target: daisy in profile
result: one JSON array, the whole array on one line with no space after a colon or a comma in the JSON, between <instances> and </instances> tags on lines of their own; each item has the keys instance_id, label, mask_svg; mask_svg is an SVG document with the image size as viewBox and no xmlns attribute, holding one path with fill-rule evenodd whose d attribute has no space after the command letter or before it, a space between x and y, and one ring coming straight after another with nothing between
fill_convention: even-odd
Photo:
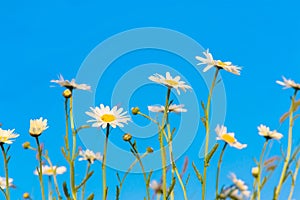
<instances>
[{"instance_id":1,"label":"daisy in profile","mask_svg":"<svg viewBox=\"0 0 300 200\"><path fill-rule=\"evenodd\" d=\"M248 187L243 180L239 179L237 179L236 175L234 173L230 173L229 177L232 181L236 188L237 189L238 189L243 196L247 198L250 196L250 190L249 192Z\"/></svg>"},{"instance_id":2,"label":"daisy in profile","mask_svg":"<svg viewBox=\"0 0 300 200\"><path fill-rule=\"evenodd\" d=\"M8 144L12 144L14 140L11 140L16 138L20 135L18 134L13 133L15 129L11 130L10 129L6 130L4 130L0 128L0 145L4 144L4 143Z\"/></svg>"},{"instance_id":3,"label":"daisy in profile","mask_svg":"<svg viewBox=\"0 0 300 200\"><path fill-rule=\"evenodd\" d=\"M100 153L100 152L95 153L92 151L88 149L87 150L83 151L85 150L80 150L79 152L79 156L82 156L77 160L81 161L86 160L90 163L93 164L95 160L97 160L101 161L103 157Z\"/></svg>"},{"instance_id":4,"label":"daisy in profile","mask_svg":"<svg viewBox=\"0 0 300 200\"><path fill-rule=\"evenodd\" d=\"M246 144L242 144L238 142L234 136L234 133L227 133L227 127L218 125L217 126L215 129L216 135L217 133L217 138L215 139L220 140L222 140L231 146L236 148L238 149L242 149L247 147L247 145Z\"/></svg>"},{"instance_id":5,"label":"daisy in profile","mask_svg":"<svg viewBox=\"0 0 300 200\"><path fill-rule=\"evenodd\" d=\"M31 136L36 137L40 136L42 133L43 132L48 128L47 123L47 119L43 119L41 116L41 118L32 120L31 118L30 123L30 125L29 132Z\"/></svg>"},{"instance_id":6,"label":"daisy in profile","mask_svg":"<svg viewBox=\"0 0 300 200\"><path fill-rule=\"evenodd\" d=\"M89 122L94 122L92 125L92 127L99 127L106 128L108 124L112 127L115 128L118 126L121 127L125 126L122 124L127 124L129 120L130 121L131 121L130 117L127 115L127 111L123 112L123 108L119 108L116 106L114 106L111 110L109 106L105 106L102 104L100 104L100 107L96 107L94 108L90 107L91 111L92 112L86 112L86 114L94 119L86 121Z\"/></svg>"},{"instance_id":7,"label":"daisy in profile","mask_svg":"<svg viewBox=\"0 0 300 200\"><path fill-rule=\"evenodd\" d=\"M227 71L236 75L240 75L240 73L241 67L238 67L234 65L233 66L231 62L224 62L220 60L214 60L212 55L209 51L209 49L207 49L204 53L203 51L204 57L196 56L195 58L199 61L201 62L196 65L207 65L203 70L203 72L205 72L212 68L212 67L216 67L220 69L223 69Z\"/></svg>"},{"instance_id":8,"label":"daisy in profile","mask_svg":"<svg viewBox=\"0 0 300 200\"><path fill-rule=\"evenodd\" d=\"M261 124L258 128L259 134L260 135L266 138L267 140L272 139L280 140L283 136L282 134L277 132L276 130L270 131L270 128L266 126Z\"/></svg>"},{"instance_id":9,"label":"daisy in profile","mask_svg":"<svg viewBox=\"0 0 300 200\"><path fill-rule=\"evenodd\" d=\"M293 80L289 79L286 79L283 75L282 79L283 77L283 81L278 81L277 79L276 83L282 86L284 86L283 90L284 89L292 88L296 90L300 90L300 85L299 83L295 83Z\"/></svg>"},{"instance_id":10,"label":"daisy in profile","mask_svg":"<svg viewBox=\"0 0 300 200\"><path fill-rule=\"evenodd\" d=\"M2 190L6 189L6 178L4 177L0 177L0 187ZM8 179L9 183L9 187L13 187L13 179L11 178Z\"/></svg>"},{"instance_id":11,"label":"daisy in profile","mask_svg":"<svg viewBox=\"0 0 300 200\"><path fill-rule=\"evenodd\" d=\"M44 165L42 168L42 174L44 175L53 176L55 172L56 175L59 175L65 173L67 170L65 166L59 166L61 167L53 166L51 167L47 165ZM38 175L38 171L36 169L34 172L35 175Z\"/></svg>"},{"instance_id":12,"label":"daisy in profile","mask_svg":"<svg viewBox=\"0 0 300 200\"><path fill-rule=\"evenodd\" d=\"M149 77L149 81L150 80L157 83L162 84L171 89L172 88L176 89L177 92L180 96L180 91L179 89L183 90L185 93L187 89L191 89L192 88L188 85L186 85L184 81L180 81L180 76L177 76L173 78L172 77L169 72L166 72L166 77L162 76L163 75L157 74L157 73Z\"/></svg>"},{"instance_id":13,"label":"daisy in profile","mask_svg":"<svg viewBox=\"0 0 300 200\"><path fill-rule=\"evenodd\" d=\"M163 191L162 184L157 182L156 180L152 180L150 184L149 183L149 187L156 193L154 194L161 194Z\"/></svg>"},{"instance_id":14,"label":"daisy in profile","mask_svg":"<svg viewBox=\"0 0 300 200\"><path fill-rule=\"evenodd\" d=\"M66 81L60 73L58 80L51 80L50 82L59 84L59 85L68 89L72 91L73 89L84 90L91 90L91 87L89 85L85 84L79 84L75 82L75 79L70 80L72 81L67 80Z\"/></svg>"},{"instance_id":15,"label":"daisy in profile","mask_svg":"<svg viewBox=\"0 0 300 200\"><path fill-rule=\"evenodd\" d=\"M182 104L177 105L175 104L171 104L168 108L168 112L172 112L176 113L187 112L187 109L183 108L185 106ZM161 105L159 106L148 106L148 110L152 112L159 112L164 113L165 109L165 107Z\"/></svg>"}]
</instances>

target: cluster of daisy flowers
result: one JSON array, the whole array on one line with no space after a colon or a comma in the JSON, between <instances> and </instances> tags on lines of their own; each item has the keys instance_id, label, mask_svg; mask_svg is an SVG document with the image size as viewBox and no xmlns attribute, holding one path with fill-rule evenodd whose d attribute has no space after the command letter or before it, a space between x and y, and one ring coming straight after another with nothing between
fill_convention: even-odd
<instances>
[{"instance_id":1,"label":"cluster of daisy flowers","mask_svg":"<svg viewBox=\"0 0 300 200\"><path fill-rule=\"evenodd\" d=\"M93 174L91 167L96 161L102 162L102 200L108 199L108 190L106 172L106 165L107 159L115 159L107 157L108 147L107 143L112 128L121 128L133 121L127 111L118 106L110 106L102 104L91 108L84 113L91 118L87 121L92 127L106 129L104 148L102 153L77 147L77 134L82 129L91 127L89 125L75 126L73 115L73 91L78 90L90 91L91 87L86 84L79 84L74 80L65 80L61 74L57 80L51 80L51 83L55 83L65 88L63 95L65 99L66 131L64 138L65 146L61 149L68 166L60 165L53 165L50 155L41 140L40 136L49 129L48 120L41 117L37 119L30 119L28 133L37 142L35 147L28 142L23 143L23 148L32 150L36 153L37 165L33 172L39 179L42 200L46 200L46 191L43 176L48 176L50 181L55 187L55 191L48 189L48 199L65 199L75 200L80 198L78 194L81 189L81 199L94 199L94 191L86 198L85 189ZM182 80L180 76L172 76L169 71L164 75L157 73L149 76L149 80L164 86L168 89L166 103L165 105L148 105L148 111L163 114L160 122L143 113L137 106L131 109L132 115L140 115L157 124L161 155L162 171L161 182L152 178L152 172L148 173L144 171L143 158L154 151L152 147L146 147L144 155L138 151L137 144L130 133L123 134L123 140L129 143L131 151L136 160L132 164L122 179L117 172L118 182L116 192L116 199L120 199L120 194L126 177L136 163L139 163L143 173L146 191L145 199L151 200L149 187L159 199L182 199L174 190L176 184L180 185L183 195L183 199L188 200L187 187L183 182L188 182L189 177L184 181L184 175L189 162L186 162L180 174L173 156L173 148L172 139L174 132L170 131L171 123L168 116L172 113L184 113L188 112L184 104L174 104L170 99L170 94L174 89L179 96L183 92L192 91L192 87ZM270 141L283 139L284 135L276 130L272 130L267 126L262 124L257 127L258 135L265 139L259 160L255 160L255 165L249 173L253 175L254 183L251 191L248 184L232 172L227 172L232 184L223 186L219 190L219 177L221 173L222 159L228 146L238 150L243 150L248 145L237 141L235 133L227 131L227 127L223 125L218 125L214 128L216 143L210 152L206 145L203 172L199 171L193 162L194 173L200 181L202 200L209 198L242 200L247 199L261 199L261 194L264 186L278 166L280 159L276 156L267 159L265 154L267 147L271 148ZM300 162L298 158L298 150L292 151L292 130L294 123L298 116L294 114L300 104L296 99L297 92L300 88L300 84L290 79L283 77L283 81L275 81L285 89L290 88L294 90L290 109L283 118L290 118L289 125L287 150L283 154L283 165L280 178L274 189L273 199L279 199L282 186L286 181L289 175L293 178L288 199L292 198ZM13 178L9 177L8 162L10 158L8 154L10 147L19 136L14 129L0 129L0 145L3 155L5 176L0 176L0 189L6 199L10 199L10 188L14 188ZM215 68L215 78L221 69L236 75L240 75L241 67L234 65L228 61L215 60L207 49L202 56L195 56L196 60L201 61L196 65L205 65L203 72ZM210 160L217 151L219 144L224 144L218 159L215 194L207 197L206 192L209 185L206 184L206 175ZM213 79L207 103L202 105L205 116L201 119L206 129L205 144L209 144L210 129L212 129L209 124L210 102L213 95L212 91L217 80ZM76 161L85 161L87 166L86 173L79 184L75 165ZM69 172L70 180L59 185L56 176ZM169 174L166 163L168 153L171 165L171 182L169 182ZM23 196L24 199L31 199L30 194L26 192ZM296 162L294 170L292 163ZM64 185L61 191L60 185Z\"/></svg>"}]
</instances>

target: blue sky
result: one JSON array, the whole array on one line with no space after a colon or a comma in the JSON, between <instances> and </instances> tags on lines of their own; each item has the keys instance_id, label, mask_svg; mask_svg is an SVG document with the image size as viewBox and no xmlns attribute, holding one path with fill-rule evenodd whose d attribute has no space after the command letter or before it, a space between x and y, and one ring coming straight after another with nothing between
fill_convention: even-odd
<instances>
[{"instance_id":1,"label":"blue sky","mask_svg":"<svg viewBox=\"0 0 300 200\"><path fill-rule=\"evenodd\" d=\"M33 152L23 150L21 144L26 141L35 142L28 134L29 119L42 116L48 119L50 128L40 137L50 153L53 162L62 165L66 165L59 149L63 145L64 123L62 88L50 88L50 80L56 78L61 73L68 79L75 77L83 62L89 54L99 43L116 34L131 29L145 27L159 27L175 30L192 38L204 47L209 49L217 59L230 60L235 64L243 67L242 73L239 77L222 72L222 76L226 91L226 117L225 124L229 130L235 132L240 141L248 144L247 149L240 151L230 148L225 152L220 184L230 184L227 173L234 172L251 186L252 180L250 169L254 165L253 157L258 157L264 140L258 136L256 127L262 122L286 135L280 143L274 142L270 155L278 154L280 146L286 147L287 124L279 125L279 118L289 107L290 90L283 90L275 83L282 75L300 82L299 58L300 32L298 1L272 1L268 0L243 2L235 0L227 1L155 1L145 2L137 1L111 2L89 1L54 1L49 2L33 1L12 1L0 3L0 15L1 31L0 35L1 53L1 71L0 86L1 94L0 107L1 113L0 120L4 129L15 128L20 135L11 148L10 175L17 187L12 193L12 199L20 198L23 192L28 191L38 200L39 194L38 179L31 174L37 163ZM193 65L167 52L151 50L142 50L121 56L111 64L95 92L97 105L102 102L110 104L109 96L113 88L112 83L133 67L149 63L160 63L180 71L188 82L192 84L199 100L206 100L207 90L201 77L193 77ZM137 104L145 110L148 103L164 103L164 87L147 85L133 94L129 107ZM140 198L144 191L141 176L132 175L123 194L123 200L136 195ZM178 162L181 164L185 155L201 166L202 162L197 156L203 139L204 129L200 127L195 140ZM100 199L101 181L100 162L92 166L96 172L88 188L89 192L96 191L96 199ZM194 176L189 185L189 194L191 199L198 199L200 186ZM111 140L124 149L128 148L120 139L122 135L122 130L115 130ZM115 179L115 170L109 170L111 191L110 196L114 197ZM216 156L209 175L214 186ZM84 171L86 163L77 163L79 178ZM272 194L273 188L268 184L264 190L265 198ZM299 128L296 122L294 142L299 141ZM147 122L133 116L134 123L147 124ZM274 183L278 180L278 172L274 177ZM142 146L151 145L141 140ZM149 92L145 99L143 89ZM67 176L58 178L61 183ZM159 178L160 174L156 172L154 178ZM179 116L175 116L173 120L178 121ZM282 200L286 193L283 189ZM113 45L110 49L119 48ZM296 190L295 197L300 195ZM195 52L199 56L202 52ZM190 167L189 172L194 175ZM150 142L157 141L152 138Z\"/></svg>"}]
</instances>

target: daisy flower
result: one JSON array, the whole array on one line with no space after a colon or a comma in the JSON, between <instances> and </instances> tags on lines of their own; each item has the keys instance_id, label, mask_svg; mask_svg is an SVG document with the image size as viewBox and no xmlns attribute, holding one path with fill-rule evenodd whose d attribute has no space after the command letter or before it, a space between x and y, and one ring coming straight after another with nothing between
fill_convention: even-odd
<instances>
[{"instance_id":1,"label":"daisy flower","mask_svg":"<svg viewBox=\"0 0 300 200\"><path fill-rule=\"evenodd\" d=\"M73 79L70 81L64 79L62 75L59 75L59 79L57 80L51 80L52 83L56 83L63 87L67 87L66 88L71 90L75 89L84 90L91 90L91 87L89 85L85 84L77 84L75 81L75 79Z\"/></svg>"},{"instance_id":2,"label":"daisy flower","mask_svg":"<svg viewBox=\"0 0 300 200\"><path fill-rule=\"evenodd\" d=\"M149 183L149 187L153 190L154 190L155 194L161 194L163 191L162 184L157 182L156 180L152 180L150 184Z\"/></svg>"},{"instance_id":3,"label":"daisy flower","mask_svg":"<svg viewBox=\"0 0 300 200\"><path fill-rule=\"evenodd\" d=\"M103 156L100 153L100 152L95 153L92 151L88 149L87 150L83 151L85 150L80 150L79 152L79 156L82 156L78 159L79 161L86 160L90 163L93 164L95 160L100 160L98 161L102 160Z\"/></svg>"},{"instance_id":4,"label":"daisy flower","mask_svg":"<svg viewBox=\"0 0 300 200\"><path fill-rule=\"evenodd\" d=\"M212 55L209 51L209 49L207 49L205 53L204 51L203 53L205 57L196 56L195 58L201 62L196 65L207 65L203 70L203 72L205 72L212 68L212 67L216 67L220 69L223 69L227 71L236 75L240 75L240 73L241 67L234 66L231 62L224 62L220 60L214 60Z\"/></svg>"},{"instance_id":5,"label":"daisy flower","mask_svg":"<svg viewBox=\"0 0 300 200\"><path fill-rule=\"evenodd\" d=\"M91 125L94 127L99 127L106 128L108 124L112 127L115 128L118 126L121 127L125 126L122 124L127 124L128 121L131 121L130 117L127 115L127 111L123 112L123 108L119 108L119 110L117 106L114 106L111 110L109 106L105 106L102 104L100 104L100 107L96 107L94 108L90 107L90 108L92 112L86 112L86 114L94 119L86 121L89 122L95 122Z\"/></svg>"},{"instance_id":6,"label":"daisy flower","mask_svg":"<svg viewBox=\"0 0 300 200\"><path fill-rule=\"evenodd\" d=\"M271 139L275 139L280 140L283 136L282 134L277 132L276 130L270 131L269 127L266 126L261 124L258 128L259 134L260 135L264 137L268 140Z\"/></svg>"},{"instance_id":7,"label":"daisy flower","mask_svg":"<svg viewBox=\"0 0 300 200\"><path fill-rule=\"evenodd\" d=\"M182 104L178 105L174 104L171 104L168 108L168 112L174 112L176 113L187 112L187 109L183 108L185 106ZM161 105L159 106L148 106L148 110L152 112L161 112L163 113L165 111L165 107Z\"/></svg>"},{"instance_id":8,"label":"daisy flower","mask_svg":"<svg viewBox=\"0 0 300 200\"><path fill-rule=\"evenodd\" d=\"M227 129L226 127L222 125L222 126L217 125L217 128L216 126L215 131L218 137L215 139L220 140L222 140L231 146L236 148L238 149L242 149L244 148L248 146L246 144L242 144L238 142L234 136L234 133L227 133Z\"/></svg>"},{"instance_id":9,"label":"daisy flower","mask_svg":"<svg viewBox=\"0 0 300 200\"><path fill-rule=\"evenodd\" d=\"M47 123L47 119L42 120L44 119L41 117L42 118L32 120L31 118L30 123L30 127L29 132L31 136L35 136L35 137L40 135L42 135L40 134L48 128Z\"/></svg>"},{"instance_id":10,"label":"daisy flower","mask_svg":"<svg viewBox=\"0 0 300 200\"><path fill-rule=\"evenodd\" d=\"M250 195L250 190L249 192L248 187L243 180L239 179L237 179L236 175L234 173L230 173L230 175L229 176L232 181L236 187L241 193L244 197L248 198Z\"/></svg>"},{"instance_id":11,"label":"daisy flower","mask_svg":"<svg viewBox=\"0 0 300 200\"><path fill-rule=\"evenodd\" d=\"M6 190L6 178L4 177L0 177L0 188L4 190L5 188ZM13 179L11 178L9 178L9 187L13 186L12 181L13 183Z\"/></svg>"},{"instance_id":12,"label":"daisy flower","mask_svg":"<svg viewBox=\"0 0 300 200\"><path fill-rule=\"evenodd\" d=\"M184 81L180 81L180 76L177 76L173 78L172 77L169 72L166 72L166 77L162 76L163 75L157 74L157 73L149 77L149 81L150 80L157 83L162 84L168 87L168 88L172 88L176 89L177 92L180 96L180 90L178 89L184 90L182 91L186 92L186 89L190 89L192 88L188 85L186 85Z\"/></svg>"},{"instance_id":13,"label":"daisy flower","mask_svg":"<svg viewBox=\"0 0 300 200\"><path fill-rule=\"evenodd\" d=\"M296 90L300 90L300 84L296 83L292 80L290 79L286 79L283 75L282 79L283 77L283 83L282 81L278 81L277 79L276 83L282 86L284 86L283 90L284 89L292 88Z\"/></svg>"},{"instance_id":14,"label":"daisy flower","mask_svg":"<svg viewBox=\"0 0 300 200\"><path fill-rule=\"evenodd\" d=\"M15 129L11 130L10 129L6 130L4 130L0 128L0 144L6 143L7 144L12 144L14 140L11 140L18 137L20 135L18 134L13 133Z\"/></svg>"},{"instance_id":15,"label":"daisy flower","mask_svg":"<svg viewBox=\"0 0 300 200\"><path fill-rule=\"evenodd\" d=\"M231 199L238 200L243 200L243 196L239 194L238 193L238 188L237 190L235 186L229 186L231 187L223 188L219 196L222 199L226 199L227 197Z\"/></svg>"},{"instance_id":16,"label":"daisy flower","mask_svg":"<svg viewBox=\"0 0 300 200\"><path fill-rule=\"evenodd\" d=\"M61 167L53 166L51 167L47 165L44 165L42 168L42 174L45 175L51 176L55 174L54 173L55 171L57 176L58 175L65 173L67 170L65 166L59 166ZM38 171L36 169L34 172L35 175L38 175Z\"/></svg>"}]
</instances>

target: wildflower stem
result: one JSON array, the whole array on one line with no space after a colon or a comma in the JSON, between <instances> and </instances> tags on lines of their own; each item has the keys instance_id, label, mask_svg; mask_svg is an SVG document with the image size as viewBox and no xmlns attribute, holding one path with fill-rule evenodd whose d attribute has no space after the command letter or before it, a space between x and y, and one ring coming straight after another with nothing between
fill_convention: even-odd
<instances>
[{"instance_id":1,"label":"wildflower stem","mask_svg":"<svg viewBox=\"0 0 300 200\"><path fill-rule=\"evenodd\" d=\"M141 112L138 112L138 114L142 116L151 121L157 125L159 125L159 123L155 120L153 119L149 116Z\"/></svg>"},{"instance_id":2,"label":"wildflower stem","mask_svg":"<svg viewBox=\"0 0 300 200\"><path fill-rule=\"evenodd\" d=\"M55 189L59 200L62 200L62 198L61 194L59 190L58 184L56 176L56 170L57 169L53 170L53 177ZM51 169L55 169L53 167L53 165L48 155L46 155L44 156L48 163Z\"/></svg>"},{"instance_id":3,"label":"wildflower stem","mask_svg":"<svg viewBox=\"0 0 300 200\"><path fill-rule=\"evenodd\" d=\"M162 177L163 183L162 181L163 191L163 200L166 200L167 198L167 174L166 157L166 153L164 145L163 135L164 131L165 122L168 116L169 99L170 97L171 88L168 88L167 93L165 105L164 116L163 114L162 124L159 132L159 136L160 148L162 160Z\"/></svg>"},{"instance_id":4,"label":"wildflower stem","mask_svg":"<svg viewBox=\"0 0 300 200\"><path fill-rule=\"evenodd\" d=\"M8 162L6 152L4 148L3 143L0 143L1 148L4 160L5 176L6 184L6 188L5 186L6 190L5 189L6 193L5 195L7 200L11 199L10 198L9 183L8 168Z\"/></svg>"},{"instance_id":5,"label":"wildflower stem","mask_svg":"<svg viewBox=\"0 0 300 200\"><path fill-rule=\"evenodd\" d=\"M69 121L68 106L68 98L66 98L65 101L65 120L66 122L65 127L66 125L65 130L66 128L65 141L66 149L68 157L70 157L69 141L68 138L69 140L68 136L69 138L68 134L69 136L68 132L69 134Z\"/></svg>"},{"instance_id":6,"label":"wildflower stem","mask_svg":"<svg viewBox=\"0 0 300 200\"><path fill-rule=\"evenodd\" d=\"M81 194L81 199L84 200L85 193L86 183L87 182L85 182L82 187ZM86 176L87 178L90 171L90 168L91 164L92 163L88 162L87 167L86 174Z\"/></svg>"},{"instance_id":7,"label":"wildflower stem","mask_svg":"<svg viewBox=\"0 0 300 200\"><path fill-rule=\"evenodd\" d=\"M258 168L257 184L257 200L260 200L260 192L262 187L260 182L261 180L261 176L263 168L263 162L262 164L264 155L268 142L268 139L266 139L266 141L264 143L262 151L260 157Z\"/></svg>"},{"instance_id":8,"label":"wildflower stem","mask_svg":"<svg viewBox=\"0 0 300 200\"><path fill-rule=\"evenodd\" d=\"M296 164L295 170L293 175L292 176L292 181L289 195L288 200L292 200L293 195L295 186L295 184L298 173L300 165L300 160L298 160Z\"/></svg>"},{"instance_id":9,"label":"wildflower stem","mask_svg":"<svg viewBox=\"0 0 300 200\"><path fill-rule=\"evenodd\" d=\"M103 194L102 199L105 200L106 200L107 196L107 192L106 177L106 165L107 149L109 133L109 128L110 126L108 122L106 129L106 134L104 148L102 167L102 188Z\"/></svg>"},{"instance_id":10,"label":"wildflower stem","mask_svg":"<svg viewBox=\"0 0 300 200\"><path fill-rule=\"evenodd\" d=\"M279 182L275 190L273 198L275 200L277 200L279 196L281 189L282 186L287 172L290 158L292 145L292 137L293 123L293 119L294 105L297 92L297 90L295 90L295 92L291 100L291 104L289 112L289 122L288 139L288 143L286 156L284 161L284 165L282 170Z\"/></svg>"},{"instance_id":11,"label":"wildflower stem","mask_svg":"<svg viewBox=\"0 0 300 200\"><path fill-rule=\"evenodd\" d=\"M75 181L75 166L76 148L76 133L74 124L73 113L73 98L71 95L70 100L70 106L69 104L70 110L70 114L69 119L70 117L70 122L72 133L72 155L69 162L70 164L70 173L71 191L72 195L74 200L78 199L77 198L77 195Z\"/></svg>"},{"instance_id":12,"label":"wildflower stem","mask_svg":"<svg viewBox=\"0 0 300 200\"><path fill-rule=\"evenodd\" d=\"M207 173L208 161L207 157L208 151L209 138L210 132L209 121L209 117L210 107L213 90L215 86L217 77L218 76L219 68L216 68L216 69L212 83L209 93L206 107L205 108L205 127L206 131L205 144L204 161L203 181L202 188L202 200L205 200L206 184Z\"/></svg>"},{"instance_id":13,"label":"wildflower stem","mask_svg":"<svg viewBox=\"0 0 300 200\"><path fill-rule=\"evenodd\" d=\"M35 137L38 149L38 155L39 165L39 169L37 170L38 172L39 179L41 190L41 192L42 200L45 200L45 194L43 181L42 166L43 168L42 159L42 151L38 137Z\"/></svg>"},{"instance_id":14,"label":"wildflower stem","mask_svg":"<svg viewBox=\"0 0 300 200\"><path fill-rule=\"evenodd\" d=\"M216 187L215 196L216 194L215 198L218 199L218 193L219 195L218 191L219 179L220 171L222 160L225 150L227 146L227 143L225 142L222 149L218 162L217 170L216 179Z\"/></svg>"},{"instance_id":15,"label":"wildflower stem","mask_svg":"<svg viewBox=\"0 0 300 200\"><path fill-rule=\"evenodd\" d=\"M51 176L48 176L48 200L51 200L52 198L52 189Z\"/></svg>"}]
</instances>

